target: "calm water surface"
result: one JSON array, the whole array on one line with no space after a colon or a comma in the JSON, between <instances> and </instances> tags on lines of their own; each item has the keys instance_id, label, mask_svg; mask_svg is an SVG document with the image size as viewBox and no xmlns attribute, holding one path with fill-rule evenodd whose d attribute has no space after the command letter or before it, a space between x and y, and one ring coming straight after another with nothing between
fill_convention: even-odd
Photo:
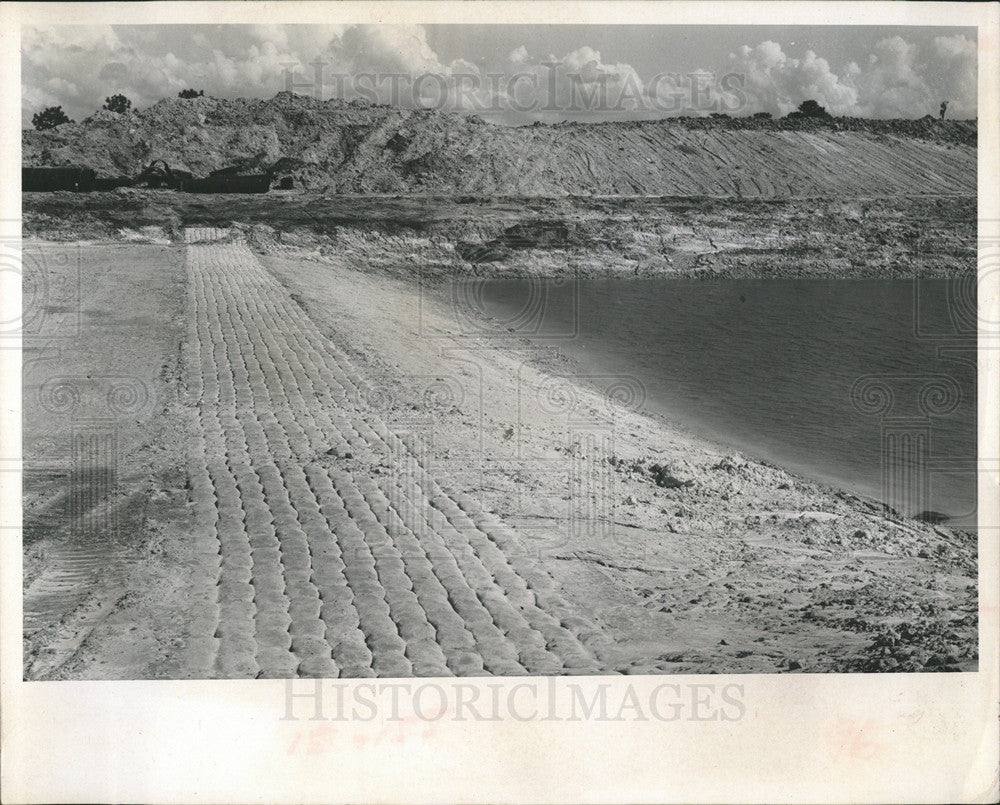
<instances>
[{"instance_id":1,"label":"calm water surface","mask_svg":"<svg viewBox=\"0 0 1000 805\"><path fill-rule=\"evenodd\" d=\"M976 412L975 343L961 285L949 280L899 281L778 280L590 280L575 282L501 280L484 282L478 301L484 311L530 337L574 356L589 370L634 376L646 387L646 408L666 415L696 432L798 472L882 500L883 428L928 422L932 434L927 465L930 481L930 507L968 526L974 523L975 500ZM859 410L850 393L857 379L871 375L881 376L894 392L894 408L886 414ZM920 388L937 375L959 390L958 404L948 413L920 401Z\"/></svg>"}]
</instances>

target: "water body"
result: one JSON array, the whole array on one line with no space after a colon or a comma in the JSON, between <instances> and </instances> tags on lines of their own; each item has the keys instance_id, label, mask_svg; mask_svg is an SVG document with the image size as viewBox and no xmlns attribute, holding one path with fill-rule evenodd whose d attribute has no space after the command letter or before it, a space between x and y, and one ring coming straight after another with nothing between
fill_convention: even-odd
<instances>
[{"instance_id":1,"label":"water body","mask_svg":"<svg viewBox=\"0 0 1000 805\"><path fill-rule=\"evenodd\" d=\"M970 280L892 280L844 281L775 279L771 280L598 280L568 281L490 280L475 290L475 303L509 329L566 352L588 371L634 377L646 388L645 409L661 413L699 434L800 473L873 498L933 509L949 516L955 524L975 525L976 404L974 286ZM929 498L889 492L882 474L904 471L913 433L929 433L928 451L917 463L927 479Z\"/></svg>"}]
</instances>

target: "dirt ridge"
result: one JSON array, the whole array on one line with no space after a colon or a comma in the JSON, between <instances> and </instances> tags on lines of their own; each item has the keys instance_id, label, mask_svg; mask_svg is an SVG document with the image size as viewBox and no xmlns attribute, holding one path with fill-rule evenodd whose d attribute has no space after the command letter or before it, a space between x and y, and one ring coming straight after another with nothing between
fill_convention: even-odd
<instances>
[{"instance_id":1,"label":"dirt ridge","mask_svg":"<svg viewBox=\"0 0 1000 805\"><path fill-rule=\"evenodd\" d=\"M722 196L737 198L778 198L812 196L851 197L870 193L876 186L882 193L975 193L977 121L828 119L676 118L653 121L573 123L508 127L486 123L474 116L314 98L283 92L270 99L166 99L144 110L119 115L101 110L83 121L40 132L24 131L21 140L24 166L88 165L104 176L134 176L154 158L200 175L231 164L250 170L278 169L305 187L347 193L445 193L544 195L588 194Z\"/></svg>"}]
</instances>

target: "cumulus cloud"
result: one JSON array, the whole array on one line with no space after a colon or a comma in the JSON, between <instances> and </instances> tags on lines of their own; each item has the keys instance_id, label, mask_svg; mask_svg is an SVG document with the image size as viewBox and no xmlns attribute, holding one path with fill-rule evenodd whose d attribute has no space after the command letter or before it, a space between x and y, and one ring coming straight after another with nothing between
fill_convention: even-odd
<instances>
[{"instance_id":1,"label":"cumulus cloud","mask_svg":"<svg viewBox=\"0 0 1000 805\"><path fill-rule=\"evenodd\" d=\"M269 96L283 87L283 62L298 60L295 53L281 50L272 42L244 27L244 36L237 38L231 31L228 43L224 32L188 31L156 39L139 27L119 28L53 27L25 29L22 38L22 109L24 118L45 105L63 105L72 116L83 117L99 108L107 95L123 92L140 108L188 87L203 89L209 94L229 96ZM72 77L72 89L55 90L52 81ZM199 36L207 45L194 41Z\"/></svg>"},{"instance_id":2,"label":"cumulus cloud","mask_svg":"<svg viewBox=\"0 0 1000 805\"><path fill-rule=\"evenodd\" d=\"M420 26L374 25L357 25L349 28L330 43L329 52L334 58L340 70L351 73L366 70L390 73L394 72L419 75L425 73L451 74L450 66L443 64L428 43L425 29Z\"/></svg>"},{"instance_id":3,"label":"cumulus cloud","mask_svg":"<svg viewBox=\"0 0 1000 805\"><path fill-rule=\"evenodd\" d=\"M452 105L460 106L456 76L478 76L478 68L466 60L443 61L430 46L423 26L368 25L338 26L292 25L222 25L214 26L157 26L156 30L143 26L104 27L56 26L24 29L22 55L22 116L26 124L33 112L47 105L61 105L73 116L84 117L101 106L106 96L121 91L141 108L190 86L221 97L269 97L288 87L290 74L297 92L325 97L365 97L383 102L407 101L394 92L399 82L376 80L392 75L441 77L441 85L425 81L417 87L431 93L436 103L451 96ZM377 76L366 82L337 82L337 76ZM423 90L409 100L419 103Z\"/></svg>"},{"instance_id":4,"label":"cumulus cloud","mask_svg":"<svg viewBox=\"0 0 1000 805\"><path fill-rule=\"evenodd\" d=\"M515 65L523 64L527 63L530 59L526 46L522 45L511 51L507 56L508 63Z\"/></svg>"},{"instance_id":5,"label":"cumulus cloud","mask_svg":"<svg viewBox=\"0 0 1000 805\"><path fill-rule=\"evenodd\" d=\"M768 111L775 115L783 115L797 108L803 100L816 99L833 114L847 114L857 102L857 92L832 72L828 62L811 51L807 51L803 59L796 59L786 55L779 43L767 41L753 47L743 46L737 54L730 55L730 70L745 76L744 89L751 103L751 111Z\"/></svg>"},{"instance_id":6,"label":"cumulus cloud","mask_svg":"<svg viewBox=\"0 0 1000 805\"><path fill-rule=\"evenodd\" d=\"M956 117L975 117L977 109L977 67L976 42L961 35L937 37L927 46L921 47L896 36L880 40L864 63L849 62L839 73L834 71L827 60L808 50L802 58L794 58L785 53L780 44L769 40L754 47L745 46L730 56L729 69L745 75L745 88L752 111L767 111L777 115L787 114L808 98L816 100L832 114L884 118L901 117L908 118L937 113L941 101L949 101L949 115Z\"/></svg>"},{"instance_id":7,"label":"cumulus cloud","mask_svg":"<svg viewBox=\"0 0 1000 805\"><path fill-rule=\"evenodd\" d=\"M472 111L510 123L537 120L629 118L687 114L770 112L782 116L807 99L816 99L833 114L881 117L914 117L936 113L941 100L949 100L949 117L976 116L977 42L961 35L941 36L916 43L897 36L880 40L865 58L836 63L813 51L793 55L774 40L742 47L714 71L690 68L681 74L642 75L629 63L607 58L586 42L560 55L532 54L521 44L489 68L463 58L446 59L436 52L423 26L371 25L180 25L176 26L54 26L24 30L22 41L22 117L27 125L33 112L50 105L60 105L77 120L99 108L107 96L122 91L140 109L190 86L220 97L270 97L288 86L289 71L294 69L294 91L324 97L363 97L381 102ZM733 104L734 97L745 97L744 104Z\"/></svg>"},{"instance_id":8,"label":"cumulus cloud","mask_svg":"<svg viewBox=\"0 0 1000 805\"><path fill-rule=\"evenodd\" d=\"M494 110L503 109L502 118L509 122L525 122L531 120L556 121L574 117L589 117L593 118L649 116L650 107L647 83L631 65L626 63L605 61L599 51L587 45L580 46L560 56L553 54L541 57L532 57L523 45L508 53L504 63L505 74L494 77L488 97L482 99Z\"/></svg>"},{"instance_id":9,"label":"cumulus cloud","mask_svg":"<svg viewBox=\"0 0 1000 805\"><path fill-rule=\"evenodd\" d=\"M42 106L62 104L72 116L83 117L99 108L108 95L122 91L140 108L189 87L203 89L207 94L225 97L270 97L285 87L286 66L304 64L316 58L345 28L332 26L219 26L157 26L155 31L141 26L112 27L58 26L24 29L22 37L22 115L27 119ZM74 91L55 92L50 81L72 76Z\"/></svg>"}]
</instances>

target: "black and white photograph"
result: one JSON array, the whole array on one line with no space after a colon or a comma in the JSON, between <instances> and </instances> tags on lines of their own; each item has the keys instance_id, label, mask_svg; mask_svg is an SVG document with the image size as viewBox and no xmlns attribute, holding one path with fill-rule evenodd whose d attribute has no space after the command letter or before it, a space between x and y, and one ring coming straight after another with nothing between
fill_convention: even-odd
<instances>
[{"instance_id":1,"label":"black and white photograph","mask_svg":"<svg viewBox=\"0 0 1000 805\"><path fill-rule=\"evenodd\" d=\"M982 437L996 422L986 389L984 292L995 293L1000 239L984 216L980 166L997 120L979 120L985 29L975 24L854 23L817 12L815 23L722 24L712 15L588 24L561 12L542 24L494 14L488 22L341 21L331 4L304 22L274 22L262 11L211 22L62 21L39 11L20 24L20 218L3 232L4 268L20 284L21 316L5 319L2 348L19 356L20 437L6 433L3 482L19 477L21 683L285 680L277 711L307 719L327 683L326 710L360 718L381 680L434 680L492 678L520 685L490 699L426 693L410 702L419 722L435 707L473 721L523 717L543 707L534 683L561 678L573 695L545 700L564 719L740 722L757 716L747 685L762 676L887 679L887 686L934 674L973 679L985 667L979 632L997 619L982 603L980 549L997 534L980 489L996 483L999 451ZM832 741L853 760L879 758L877 727L842 720ZM645 677L644 688L602 687L620 677ZM579 693L575 678L598 680L600 695Z\"/></svg>"}]
</instances>

